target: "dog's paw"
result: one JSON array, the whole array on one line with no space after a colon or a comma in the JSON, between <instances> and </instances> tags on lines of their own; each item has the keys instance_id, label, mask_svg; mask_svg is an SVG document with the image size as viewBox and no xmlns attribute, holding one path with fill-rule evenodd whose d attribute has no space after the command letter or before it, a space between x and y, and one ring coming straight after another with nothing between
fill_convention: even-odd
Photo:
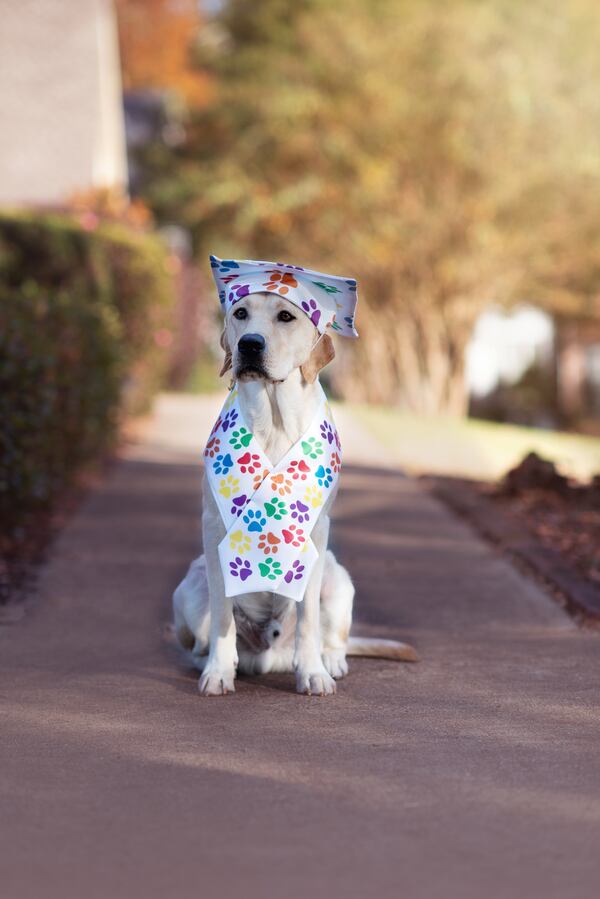
<instances>
[{"instance_id":1,"label":"dog's paw","mask_svg":"<svg viewBox=\"0 0 600 899\"><path fill-rule=\"evenodd\" d=\"M201 695L209 696L222 695L235 692L234 680L235 678L235 670L233 667L229 669L221 669L214 667L209 664L204 670L198 682L198 688Z\"/></svg>"},{"instance_id":2,"label":"dog's paw","mask_svg":"<svg viewBox=\"0 0 600 899\"><path fill-rule=\"evenodd\" d=\"M346 659L345 651L336 649L325 649L322 655L324 667L333 678L338 679L344 677L348 672L348 665Z\"/></svg>"},{"instance_id":3,"label":"dog's paw","mask_svg":"<svg viewBox=\"0 0 600 899\"><path fill-rule=\"evenodd\" d=\"M315 672L306 671L300 668L296 672L296 691L301 694L322 696L336 693L336 685L334 680L329 674L323 666L321 669Z\"/></svg>"}]
</instances>

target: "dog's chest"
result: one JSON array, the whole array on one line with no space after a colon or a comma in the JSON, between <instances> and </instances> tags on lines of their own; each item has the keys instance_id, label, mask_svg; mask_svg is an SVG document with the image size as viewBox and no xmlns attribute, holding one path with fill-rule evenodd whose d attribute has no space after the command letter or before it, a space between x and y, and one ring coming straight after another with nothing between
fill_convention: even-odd
<instances>
[{"instance_id":1,"label":"dog's chest","mask_svg":"<svg viewBox=\"0 0 600 899\"><path fill-rule=\"evenodd\" d=\"M237 636L247 650L255 653L267 650L273 643L273 638L281 636L289 630L293 632L293 623L291 619L292 608L296 604L284 597L280 597L272 593L265 592L239 595L234 598L234 613Z\"/></svg>"}]
</instances>

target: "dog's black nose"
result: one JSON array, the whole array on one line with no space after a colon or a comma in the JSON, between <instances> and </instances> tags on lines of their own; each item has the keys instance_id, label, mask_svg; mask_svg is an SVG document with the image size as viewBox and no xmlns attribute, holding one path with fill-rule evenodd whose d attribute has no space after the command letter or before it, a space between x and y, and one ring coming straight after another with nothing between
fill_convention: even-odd
<instances>
[{"instance_id":1,"label":"dog's black nose","mask_svg":"<svg viewBox=\"0 0 600 899\"><path fill-rule=\"evenodd\" d=\"M262 335L254 333L248 333L241 337L238 342L238 349L244 356L249 357L257 356L264 351L266 344L265 339Z\"/></svg>"},{"instance_id":2,"label":"dog's black nose","mask_svg":"<svg viewBox=\"0 0 600 899\"><path fill-rule=\"evenodd\" d=\"M264 350L265 346L265 338L260 334L244 334L238 341L238 350L245 356L256 356Z\"/></svg>"}]
</instances>

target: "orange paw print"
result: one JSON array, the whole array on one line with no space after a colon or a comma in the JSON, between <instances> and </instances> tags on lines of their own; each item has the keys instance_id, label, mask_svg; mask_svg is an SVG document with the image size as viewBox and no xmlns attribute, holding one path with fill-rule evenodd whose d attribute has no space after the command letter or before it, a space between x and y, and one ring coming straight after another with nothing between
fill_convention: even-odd
<instances>
[{"instance_id":1,"label":"orange paw print","mask_svg":"<svg viewBox=\"0 0 600 899\"><path fill-rule=\"evenodd\" d=\"M270 471L267 469L263 469L262 474L260 473L255 474L253 480L253 490L257 490L266 477L269 475Z\"/></svg>"},{"instance_id":2,"label":"orange paw print","mask_svg":"<svg viewBox=\"0 0 600 899\"><path fill-rule=\"evenodd\" d=\"M265 555L274 554L278 553L278 545L282 542L276 535L269 531L268 533L259 535L259 549L263 550Z\"/></svg>"},{"instance_id":3,"label":"orange paw print","mask_svg":"<svg viewBox=\"0 0 600 899\"><path fill-rule=\"evenodd\" d=\"M271 476L271 488L282 497L291 492L292 483L290 479L286 478L282 473Z\"/></svg>"},{"instance_id":4,"label":"orange paw print","mask_svg":"<svg viewBox=\"0 0 600 899\"><path fill-rule=\"evenodd\" d=\"M290 287L297 287L298 283L295 277L288 273L283 273L276 271L271 271L267 273L270 275L270 280L262 286L266 286L268 290L274 290L283 296L288 293Z\"/></svg>"}]
</instances>

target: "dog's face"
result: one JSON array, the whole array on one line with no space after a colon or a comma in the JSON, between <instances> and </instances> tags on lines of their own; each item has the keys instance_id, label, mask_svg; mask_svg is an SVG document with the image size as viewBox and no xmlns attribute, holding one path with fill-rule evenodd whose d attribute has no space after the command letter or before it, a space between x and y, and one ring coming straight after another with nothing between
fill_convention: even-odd
<instances>
[{"instance_id":1,"label":"dog's face","mask_svg":"<svg viewBox=\"0 0 600 899\"><path fill-rule=\"evenodd\" d=\"M319 342L319 360L313 360L313 348L319 335L311 320L293 304L284 298L268 293L255 293L243 298L228 310L223 337L224 349L231 354L231 363L235 379L242 380L264 379L272 381L284 381L294 369L301 368L307 380L314 380L320 367L333 358L333 345L327 334Z\"/></svg>"}]
</instances>

